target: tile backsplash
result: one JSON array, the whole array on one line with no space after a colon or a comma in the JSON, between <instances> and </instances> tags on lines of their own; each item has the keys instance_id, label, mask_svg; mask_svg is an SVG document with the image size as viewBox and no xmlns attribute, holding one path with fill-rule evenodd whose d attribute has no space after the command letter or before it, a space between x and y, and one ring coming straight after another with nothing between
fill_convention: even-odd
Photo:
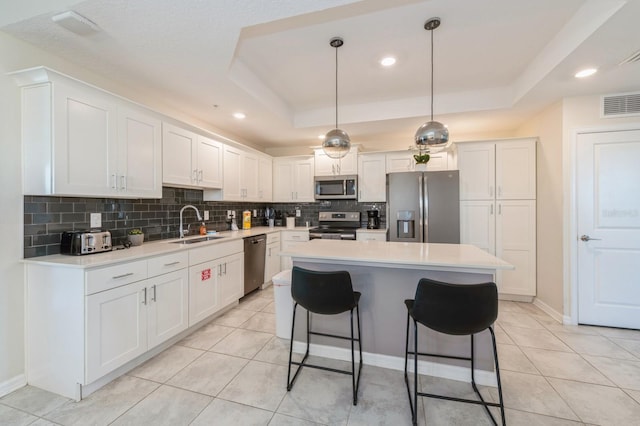
<instances>
[{"instance_id":1,"label":"tile backsplash","mask_svg":"<svg viewBox=\"0 0 640 426\"><path fill-rule=\"evenodd\" d=\"M341 211L361 211L361 226L366 226L367 216L366 211L375 208L381 211L381 227L385 226L385 203L362 203L346 200L338 200L307 203L204 202L201 190L164 187L162 199L117 199L41 196L24 196L24 257L28 258L59 253L61 232L72 230L85 230L90 228L90 213L102 213L102 228L111 232L114 245L121 244L126 238L128 231L134 228L141 228L145 235L145 241L155 241L164 239L177 238L179 233L179 211L185 204L191 204L197 207L202 214L205 210L209 211L209 220L205 222L207 229L221 231L229 229L229 225L226 221L226 210L232 210L236 212L237 223L241 226L242 210L256 210L257 216L252 218L252 226L262 226L266 224L264 212L267 207L287 213L294 214L296 209L300 209L302 215L296 219L296 226L304 226L307 221L312 226L318 225L318 212L322 210ZM191 225L191 233L197 233L199 222L194 211L188 208L183 214L184 223Z\"/></svg>"}]
</instances>

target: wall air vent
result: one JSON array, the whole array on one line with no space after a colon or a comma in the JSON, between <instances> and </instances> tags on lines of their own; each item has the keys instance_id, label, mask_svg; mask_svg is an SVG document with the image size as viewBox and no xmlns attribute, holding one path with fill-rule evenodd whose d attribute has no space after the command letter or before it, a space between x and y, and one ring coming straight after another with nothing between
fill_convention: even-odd
<instances>
[{"instance_id":1,"label":"wall air vent","mask_svg":"<svg viewBox=\"0 0 640 426\"><path fill-rule=\"evenodd\" d=\"M640 115L640 92L630 93L606 95L602 96L601 101L601 118L614 118L636 116Z\"/></svg>"},{"instance_id":2,"label":"wall air vent","mask_svg":"<svg viewBox=\"0 0 640 426\"><path fill-rule=\"evenodd\" d=\"M635 52L618 64L620 66L627 64L634 63L640 61L640 50L639 50Z\"/></svg>"}]
</instances>

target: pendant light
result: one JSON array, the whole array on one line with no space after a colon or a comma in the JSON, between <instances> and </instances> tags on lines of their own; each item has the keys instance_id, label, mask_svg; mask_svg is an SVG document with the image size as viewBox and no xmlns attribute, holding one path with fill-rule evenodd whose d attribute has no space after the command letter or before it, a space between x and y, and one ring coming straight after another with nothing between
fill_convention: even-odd
<instances>
[{"instance_id":1,"label":"pendant light","mask_svg":"<svg viewBox=\"0 0 640 426\"><path fill-rule=\"evenodd\" d=\"M338 48L344 44L343 38L335 37L330 40L330 45L336 49L336 57L335 61L336 77L335 93L336 107L336 125L334 129L329 131L325 136L322 147L326 155L331 158L338 159L343 157L350 151L350 137L345 131L338 128Z\"/></svg>"},{"instance_id":2,"label":"pendant light","mask_svg":"<svg viewBox=\"0 0 640 426\"><path fill-rule=\"evenodd\" d=\"M431 32L431 106L430 121L426 122L416 131L415 138L416 147L422 151L428 151L429 148L447 148L449 139L449 130L441 123L433 120L433 100L434 96L433 87L434 72L433 59L434 54L433 41L433 31L440 26L440 18L434 17L426 21L424 25L424 29Z\"/></svg>"}]
</instances>

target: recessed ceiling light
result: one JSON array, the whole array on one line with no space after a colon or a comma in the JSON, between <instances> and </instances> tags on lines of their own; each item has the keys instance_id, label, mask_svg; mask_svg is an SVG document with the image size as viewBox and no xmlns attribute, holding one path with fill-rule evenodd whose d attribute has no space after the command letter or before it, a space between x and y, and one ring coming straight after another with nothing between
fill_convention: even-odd
<instances>
[{"instance_id":1,"label":"recessed ceiling light","mask_svg":"<svg viewBox=\"0 0 640 426\"><path fill-rule=\"evenodd\" d=\"M244 113L240 112L237 112L232 115L237 119L242 119L246 118L246 115Z\"/></svg>"},{"instance_id":2,"label":"recessed ceiling light","mask_svg":"<svg viewBox=\"0 0 640 426\"><path fill-rule=\"evenodd\" d=\"M323 140L325 139L325 134L319 134L318 137L318 139Z\"/></svg>"},{"instance_id":3,"label":"recessed ceiling light","mask_svg":"<svg viewBox=\"0 0 640 426\"><path fill-rule=\"evenodd\" d=\"M396 62L396 58L391 56L387 56L389 57L384 57L384 58L380 60L380 64L385 67L389 67L394 65Z\"/></svg>"},{"instance_id":4,"label":"recessed ceiling light","mask_svg":"<svg viewBox=\"0 0 640 426\"><path fill-rule=\"evenodd\" d=\"M594 68L586 68L588 69L584 69L578 72L574 75L577 78L584 78L592 75L596 73L598 69Z\"/></svg>"}]
</instances>

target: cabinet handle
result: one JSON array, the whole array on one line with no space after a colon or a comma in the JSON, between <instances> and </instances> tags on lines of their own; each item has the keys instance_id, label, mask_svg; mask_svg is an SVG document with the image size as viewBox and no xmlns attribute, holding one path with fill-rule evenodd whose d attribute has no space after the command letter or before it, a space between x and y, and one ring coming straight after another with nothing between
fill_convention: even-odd
<instances>
[{"instance_id":1,"label":"cabinet handle","mask_svg":"<svg viewBox=\"0 0 640 426\"><path fill-rule=\"evenodd\" d=\"M219 277L222 276L222 264L219 264L218 267L218 275Z\"/></svg>"},{"instance_id":2,"label":"cabinet handle","mask_svg":"<svg viewBox=\"0 0 640 426\"><path fill-rule=\"evenodd\" d=\"M270 258L272 256L271 252L272 248L269 248L268 255Z\"/></svg>"},{"instance_id":3,"label":"cabinet handle","mask_svg":"<svg viewBox=\"0 0 640 426\"><path fill-rule=\"evenodd\" d=\"M121 187L120 185L120 190L126 190L127 185L126 182L126 175L121 175L120 177Z\"/></svg>"},{"instance_id":4,"label":"cabinet handle","mask_svg":"<svg viewBox=\"0 0 640 426\"><path fill-rule=\"evenodd\" d=\"M336 166L338 174L340 174L341 170L340 164L336 165Z\"/></svg>"},{"instance_id":5,"label":"cabinet handle","mask_svg":"<svg viewBox=\"0 0 640 426\"><path fill-rule=\"evenodd\" d=\"M117 178L116 174L112 174L111 176L112 180L112 189L117 189Z\"/></svg>"},{"instance_id":6,"label":"cabinet handle","mask_svg":"<svg viewBox=\"0 0 640 426\"><path fill-rule=\"evenodd\" d=\"M132 272L120 275L114 276L113 275L112 279L119 279L134 275L134 273L130 273Z\"/></svg>"},{"instance_id":7,"label":"cabinet handle","mask_svg":"<svg viewBox=\"0 0 640 426\"><path fill-rule=\"evenodd\" d=\"M502 194L502 187L500 186L499 185L497 189L498 191L498 196L501 196Z\"/></svg>"},{"instance_id":8,"label":"cabinet handle","mask_svg":"<svg viewBox=\"0 0 640 426\"><path fill-rule=\"evenodd\" d=\"M175 262L165 263L164 266L166 267L176 265L182 263L179 261L173 261Z\"/></svg>"},{"instance_id":9,"label":"cabinet handle","mask_svg":"<svg viewBox=\"0 0 640 426\"><path fill-rule=\"evenodd\" d=\"M152 286L153 294L151 300L151 301L155 302L156 300L156 285L154 285Z\"/></svg>"},{"instance_id":10,"label":"cabinet handle","mask_svg":"<svg viewBox=\"0 0 640 426\"><path fill-rule=\"evenodd\" d=\"M227 264L225 261L224 266L224 275L228 274L227 273Z\"/></svg>"},{"instance_id":11,"label":"cabinet handle","mask_svg":"<svg viewBox=\"0 0 640 426\"><path fill-rule=\"evenodd\" d=\"M143 299L142 304L145 305L147 304L147 289L146 286L143 290Z\"/></svg>"},{"instance_id":12,"label":"cabinet handle","mask_svg":"<svg viewBox=\"0 0 640 426\"><path fill-rule=\"evenodd\" d=\"M490 209L490 215L493 215L494 213L494 208L493 204L491 204Z\"/></svg>"},{"instance_id":13,"label":"cabinet handle","mask_svg":"<svg viewBox=\"0 0 640 426\"><path fill-rule=\"evenodd\" d=\"M198 173L197 169L195 169L192 171L192 175L191 178L192 182L197 182L197 171Z\"/></svg>"},{"instance_id":14,"label":"cabinet handle","mask_svg":"<svg viewBox=\"0 0 640 426\"><path fill-rule=\"evenodd\" d=\"M198 173L198 181L201 182L203 181L203 170L200 170Z\"/></svg>"},{"instance_id":15,"label":"cabinet handle","mask_svg":"<svg viewBox=\"0 0 640 426\"><path fill-rule=\"evenodd\" d=\"M501 204L498 204L498 214L501 215Z\"/></svg>"}]
</instances>

